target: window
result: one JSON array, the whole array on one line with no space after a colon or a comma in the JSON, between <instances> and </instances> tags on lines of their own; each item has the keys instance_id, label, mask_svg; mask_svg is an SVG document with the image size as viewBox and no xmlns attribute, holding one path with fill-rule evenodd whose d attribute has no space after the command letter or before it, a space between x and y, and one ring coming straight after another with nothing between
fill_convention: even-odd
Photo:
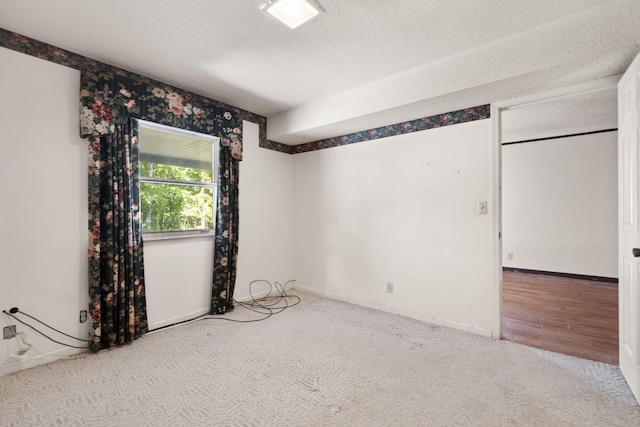
<instances>
[{"instance_id":1,"label":"window","mask_svg":"<svg viewBox=\"0 0 640 427\"><path fill-rule=\"evenodd\" d=\"M165 238L209 234L213 232L215 217L217 165L217 150L219 139L215 137L143 121L139 121L140 206L142 230L148 238Z\"/></svg>"}]
</instances>

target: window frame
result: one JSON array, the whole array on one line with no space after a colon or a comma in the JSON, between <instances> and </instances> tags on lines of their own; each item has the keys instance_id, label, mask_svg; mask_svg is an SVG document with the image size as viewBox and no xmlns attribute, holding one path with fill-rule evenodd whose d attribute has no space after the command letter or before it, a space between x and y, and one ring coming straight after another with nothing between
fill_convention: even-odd
<instances>
[{"instance_id":1,"label":"window frame","mask_svg":"<svg viewBox=\"0 0 640 427\"><path fill-rule=\"evenodd\" d=\"M219 157L220 137L201 133L171 126L164 125L149 121L138 119L138 129L143 128L180 135L203 140L208 141L212 144L212 182L192 181L188 181L150 177L143 177L138 174L138 185L144 183L158 185L180 185L192 187L200 187L211 188L213 201L212 205L213 227L208 229L179 230L165 231L141 231L142 235L144 241L164 240L215 236L216 219L218 196L218 183ZM143 141L139 136L139 146L138 167L140 167ZM140 197L143 195L140 189Z\"/></svg>"}]
</instances>

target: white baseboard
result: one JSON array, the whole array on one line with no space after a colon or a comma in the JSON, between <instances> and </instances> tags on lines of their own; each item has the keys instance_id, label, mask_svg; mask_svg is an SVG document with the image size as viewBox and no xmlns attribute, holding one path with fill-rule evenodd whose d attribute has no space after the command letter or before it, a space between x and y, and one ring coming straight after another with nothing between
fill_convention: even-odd
<instances>
[{"instance_id":1,"label":"white baseboard","mask_svg":"<svg viewBox=\"0 0 640 427\"><path fill-rule=\"evenodd\" d=\"M350 303L415 319L428 323L452 328L491 338L495 336L491 330L461 323L414 311L390 306L359 298L336 294L302 286L296 284L294 287L298 290L311 293L333 299Z\"/></svg>"},{"instance_id":2,"label":"white baseboard","mask_svg":"<svg viewBox=\"0 0 640 427\"><path fill-rule=\"evenodd\" d=\"M6 375L15 372L41 365L88 351L88 350L69 348L63 348L46 353L39 353L32 347L29 351L35 352L35 355L29 357L27 352L26 357L20 358L10 356L4 364L0 368L0 376Z\"/></svg>"},{"instance_id":3,"label":"white baseboard","mask_svg":"<svg viewBox=\"0 0 640 427\"><path fill-rule=\"evenodd\" d=\"M208 313L210 312L210 307L206 307L195 311L177 316L170 318L157 321L149 324L149 331L150 331L178 323L190 320Z\"/></svg>"},{"instance_id":4,"label":"white baseboard","mask_svg":"<svg viewBox=\"0 0 640 427\"><path fill-rule=\"evenodd\" d=\"M149 324L149 331L151 331L168 326L194 319L196 318L210 313L210 307L205 307L195 311L170 318L157 321ZM258 299L266 296L269 292L268 290L264 290L253 294L254 299ZM235 300L241 302L247 302L252 300L251 295L246 295L244 296L236 297Z\"/></svg>"}]
</instances>

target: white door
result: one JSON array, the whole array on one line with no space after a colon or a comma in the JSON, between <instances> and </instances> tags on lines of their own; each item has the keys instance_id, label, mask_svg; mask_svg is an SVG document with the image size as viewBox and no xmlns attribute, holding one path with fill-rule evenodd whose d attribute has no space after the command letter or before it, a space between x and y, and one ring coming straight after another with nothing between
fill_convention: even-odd
<instances>
[{"instance_id":1,"label":"white door","mask_svg":"<svg viewBox=\"0 0 640 427\"><path fill-rule=\"evenodd\" d=\"M619 319L620 368L636 399L640 402L640 230L640 211L639 207L640 193L640 148L640 55L635 59L618 84L618 133L619 173Z\"/></svg>"}]
</instances>

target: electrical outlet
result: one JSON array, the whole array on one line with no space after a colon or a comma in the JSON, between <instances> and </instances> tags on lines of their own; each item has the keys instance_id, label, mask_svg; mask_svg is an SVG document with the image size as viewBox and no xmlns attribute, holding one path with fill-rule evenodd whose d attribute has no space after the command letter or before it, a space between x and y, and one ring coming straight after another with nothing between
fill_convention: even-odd
<instances>
[{"instance_id":1,"label":"electrical outlet","mask_svg":"<svg viewBox=\"0 0 640 427\"><path fill-rule=\"evenodd\" d=\"M514 254L510 252L511 253L507 253L507 259L509 260L513 260L514 258Z\"/></svg>"},{"instance_id":2,"label":"electrical outlet","mask_svg":"<svg viewBox=\"0 0 640 427\"><path fill-rule=\"evenodd\" d=\"M16 325L12 325L4 327L3 332L3 339L5 340L14 338L17 334Z\"/></svg>"},{"instance_id":3,"label":"electrical outlet","mask_svg":"<svg viewBox=\"0 0 640 427\"><path fill-rule=\"evenodd\" d=\"M393 293L393 282L387 282L386 285L386 289L387 293Z\"/></svg>"},{"instance_id":4,"label":"electrical outlet","mask_svg":"<svg viewBox=\"0 0 640 427\"><path fill-rule=\"evenodd\" d=\"M81 310L80 313L79 318L79 322L81 323L85 323L87 320L88 313L87 310Z\"/></svg>"}]
</instances>

